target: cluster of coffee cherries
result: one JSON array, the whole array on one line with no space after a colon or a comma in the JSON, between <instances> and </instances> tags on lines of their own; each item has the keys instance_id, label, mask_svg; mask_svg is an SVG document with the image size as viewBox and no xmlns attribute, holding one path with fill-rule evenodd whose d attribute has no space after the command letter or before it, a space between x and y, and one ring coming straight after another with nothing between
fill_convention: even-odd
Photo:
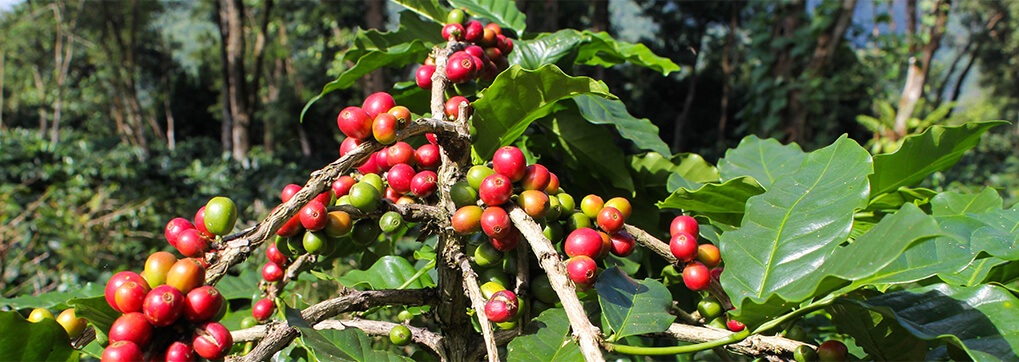
<instances>
[{"instance_id":1,"label":"cluster of coffee cherries","mask_svg":"<svg viewBox=\"0 0 1019 362\"><path fill-rule=\"evenodd\" d=\"M62 311L55 317L51 311L45 308L34 308L29 315L26 321L37 323L47 319L56 321L67 333L68 337L72 340L77 338L82 335L87 325L87 319L76 317L75 312L73 308L69 308Z\"/></svg>"},{"instance_id":2,"label":"cluster of coffee cherries","mask_svg":"<svg viewBox=\"0 0 1019 362\"><path fill-rule=\"evenodd\" d=\"M513 40L502 34L502 29L498 24L492 23L483 26L479 20L471 20L464 23L465 15L463 9L453 9L447 17L447 23L442 30L442 35L444 39L456 41L465 43L466 47L462 50L455 52L448 57L445 77L455 84L464 83L479 78L490 81L494 79L499 72L509 67L507 57L513 50ZM432 86L432 77L436 69L433 58L429 57L416 73L416 81L419 87L430 90Z\"/></svg>"},{"instance_id":3,"label":"cluster of coffee cherries","mask_svg":"<svg viewBox=\"0 0 1019 362\"><path fill-rule=\"evenodd\" d=\"M124 270L110 278L105 289L105 297L108 304L122 315L115 320L108 335L110 344L103 352L102 361L134 361L143 360L196 361L198 356L209 359L223 358L231 349L233 340L229 330L218 322L226 312L226 302L217 289L211 286L204 286L206 267L203 260L192 258L177 259L172 253L162 251L151 254L147 259L142 274Z\"/></svg>"},{"instance_id":4,"label":"cluster of coffee cherries","mask_svg":"<svg viewBox=\"0 0 1019 362\"><path fill-rule=\"evenodd\" d=\"M170 245L177 249L184 257L203 258L212 248L212 242L216 236L224 236L230 233L234 228L238 215L236 206L232 200L226 197L219 196L213 198L197 211L194 217L194 223L187 219L181 217L175 218L168 222L165 229L165 236Z\"/></svg>"},{"instance_id":5,"label":"cluster of coffee cherries","mask_svg":"<svg viewBox=\"0 0 1019 362\"><path fill-rule=\"evenodd\" d=\"M350 148L355 147L372 137L381 144L393 144L397 138L397 132L405 128L411 121L411 113L407 107L396 105L395 101L392 96L385 92L378 92L367 97L361 107L349 106L340 111L337 118L337 124L339 128L347 137L345 143L351 143Z\"/></svg>"},{"instance_id":6,"label":"cluster of coffee cherries","mask_svg":"<svg viewBox=\"0 0 1019 362\"><path fill-rule=\"evenodd\" d=\"M699 291L707 289L713 280L717 281L723 268L714 268L721 262L720 251L716 246L707 243L699 245L699 225L694 218L686 215L681 215L674 218L670 226L671 238L669 244L671 253L682 263L686 263L682 273L684 283L690 290Z\"/></svg>"},{"instance_id":7,"label":"cluster of coffee cherries","mask_svg":"<svg viewBox=\"0 0 1019 362\"><path fill-rule=\"evenodd\" d=\"M632 209L628 200L621 197L614 198L604 201L600 196L591 194L586 196L581 200L579 213L570 214L570 226L573 230L567 237L564 243L563 248L568 257L567 266L568 275L580 291L586 291L593 286L597 276L597 260L604 258L611 254L621 257L626 257L634 252L635 242L633 237L623 229Z\"/></svg>"}]
</instances>

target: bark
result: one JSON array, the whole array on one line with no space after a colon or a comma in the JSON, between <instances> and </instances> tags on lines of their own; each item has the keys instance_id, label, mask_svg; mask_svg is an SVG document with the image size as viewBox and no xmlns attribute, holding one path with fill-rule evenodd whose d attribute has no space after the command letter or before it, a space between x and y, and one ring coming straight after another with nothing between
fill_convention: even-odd
<instances>
[{"instance_id":1,"label":"bark","mask_svg":"<svg viewBox=\"0 0 1019 362\"><path fill-rule=\"evenodd\" d=\"M936 14L935 25L929 28L929 42L920 47L920 43L914 36L915 30L907 30L911 44L910 48L911 52L921 50L921 57L918 61L915 56L910 56L906 82L896 115L894 126L894 130L897 137L904 137L907 131L906 126L907 122L913 115L917 103L923 95L923 89L930 71L930 65L935 53L940 45L940 40L945 31L950 4L950 0L938 0L935 4L933 10ZM907 24L916 25L915 11L907 14ZM907 4L907 9L915 9L915 0L909 0Z\"/></svg>"},{"instance_id":2,"label":"bark","mask_svg":"<svg viewBox=\"0 0 1019 362\"><path fill-rule=\"evenodd\" d=\"M164 73L160 80L163 85L164 96L163 101L164 112L166 119L166 125L167 129L166 134L166 138L169 151L175 151L175 121L172 110L170 99L172 96L172 91L168 77L167 78L168 69L164 69Z\"/></svg>"},{"instance_id":3,"label":"bark","mask_svg":"<svg viewBox=\"0 0 1019 362\"><path fill-rule=\"evenodd\" d=\"M108 2L101 2L102 15L107 19L104 29L104 38L112 38L116 47L111 47L108 41L101 41L104 48L111 59L118 58L121 63L112 66L113 77L111 90L119 101L118 105L124 114L125 123L135 146L142 150L142 158L147 159L149 152L148 141L144 133L144 128L142 124L142 113L135 86L134 34L137 26L131 26L132 30L128 33L129 38L125 41L123 31L122 17L110 10ZM137 22L137 13L133 14L135 24ZM137 10L137 3L134 3L133 7Z\"/></svg>"},{"instance_id":4,"label":"bark","mask_svg":"<svg viewBox=\"0 0 1019 362\"><path fill-rule=\"evenodd\" d=\"M32 69L33 71L34 83L36 87L37 96L41 99L45 99L45 86L41 77L41 73L37 63ZM48 120L49 118L47 109L44 107L40 107L38 111L40 127L39 138L43 139L48 129Z\"/></svg>"},{"instance_id":5,"label":"bark","mask_svg":"<svg viewBox=\"0 0 1019 362\"><path fill-rule=\"evenodd\" d=\"M718 125L717 145L723 145L724 143L728 120L729 102L731 91L731 83L732 75L734 70L732 57L733 53L732 49L735 43L735 34L738 29L738 11L737 4L733 2L730 7L730 14L729 27L724 48L723 48L721 65L723 70L722 77L722 92L720 104L720 119Z\"/></svg>"},{"instance_id":6,"label":"bark","mask_svg":"<svg viewBox=\"0 0 1019 362\"><path fill-rule=\"evenodd\" d=\"M979 52L980 45L978 45L976 50L973 53L967 63L960 74L952 90L952 92L948 100L949 103L954 102L958 99L963 85L971 69L975 62L976 58L975 54ZM946 115L946 118L950 117L956 107L953 106Z\"/></svg>"},{"instance_id":7,"label":"bark","mask_svg":"<svg viewBox=\"0 0 1019 362\"><path fill-rule=\"evenodd\" d=\"M227 31L227 38L222 40L226 43L226 65L228 82L224 90L228 93L232 122L232 156L247 168L248 164L247 154L250 149L250 142L248 133L251 121L248 99L244 65L245 43L243 31L243 23L244 5L242 0L220 0Z\"/></svg>"},{"instance_id":8,"label":"bark","mask_svg":"<svg viewBox=\"0 0 1019 362\"><path fill-rule=\"evenodd\" d=\"M958 65L965 56L970 53L971 48L974 43L974 37L971 33L964 47L952 60L949 67L940 83L936 92L934 95L934 102L935 108L939 107L942 102L944 93L950 83L952 74L954 74ZM963 79L960 75L959 80Z\"/></svg>"},{"instance_id":9,"label":"bark","mask_svg":"<svg viewBox=\"0 0 1019 362\"><path fill-rule=\"evenodd\" d=\"M677 150L682 150L684 146L683 137L683 132L688 121L690 112L693 107L693 101L695 97L698 77L697 69L697 65L700 53L700 49L702 49L704 38L701 31L695 33L699 42L694 50L694 60L691 66L691 71L688 82L687 93L683 105L683 109L680 114L676 117L674 124L672 149Z\"/></svg>"},{"instance_id":10,"label":"bark","mask_svg":"<svg viewBox=\"0 0 1019 362\"><path fill-rule=\"evenodd\" d=\"M221 143L223 153L232 152L233 147L232 134L233 123L228 86L230 82L230 78L228 69L227 50L227 40L229 36L229 30L227 26L227 16L220 0L214 0L216 14L218 20L216 24L220 34L220 65L222 89L221 92Z\"/></svg>"},{"instance_id":11,"label":"bark","mask_svg":"<svg viewBox=\"0 0 1019 362\"><path fill-rule=\"evenodd\" d=\"M294 93L298 99L302 99L305 87L301 78L297 76L297 73L293 57L288 53L284 59L285 72L294 88ZM304 128L303 123L297 123L297 130L303 156L311 156L311 148L310 141ZM288 39L286 27L279 27L279 37L281 46L286 48L288 43ZM339 30L335 26L334 29Z\"/></svg>"},{"instance_id":12,"label":"bark","mask_svg":"<svg viewBox=\"0 0 1019 362\"><path fill-rule=\"evenodd\" d=\"M361 82L364 98L374 93L383 91L387 89L386 72L384 67L380 67L362 78ZM385 25L385 3L380 0L367 0L367 11L365 17L365 24L367 28L378 29L384 29Z\"/></svg>"}]
</instances>

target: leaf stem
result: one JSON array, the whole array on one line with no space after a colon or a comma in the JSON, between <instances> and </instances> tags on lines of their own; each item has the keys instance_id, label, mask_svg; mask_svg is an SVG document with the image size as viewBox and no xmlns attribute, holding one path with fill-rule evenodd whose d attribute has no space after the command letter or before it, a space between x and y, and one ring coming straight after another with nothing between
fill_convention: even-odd
<instances>
[{"instance_id":1,"label":"leaf stem","mask_svg":"<svg viewBox=\"0 0 1019 362\"><path fill-rule=\"evenodd\" d=\"M727 337L714 340L690 345L662 347L649 347L622 345L610 343L605 344L606 349L612 352L633 355L644 355L655 356L681 354L697 352L739 342L751 335L748 329L744 331L730 335Z\"/></svg>"}]
</instances>

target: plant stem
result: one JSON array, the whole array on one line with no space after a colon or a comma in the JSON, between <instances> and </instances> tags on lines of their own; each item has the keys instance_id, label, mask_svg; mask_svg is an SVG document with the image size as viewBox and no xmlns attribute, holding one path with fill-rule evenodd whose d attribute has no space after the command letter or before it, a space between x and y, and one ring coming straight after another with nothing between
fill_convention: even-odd
<instances>
[{"instance_id":1,"label":"plant stem","mask_svg":"<svg viewBox=\"0 0 1019 362\"><path fill-rule=\"evenodd\" d=\"M660 347L649 347L622 345L611 343L606 343L605 346L607 350L624 354L635 355L643 355L656 356L692 353L710 349L717 347L739 342L751 335L748 329L734 334L727 337L711 341L696 344L680 346Z\"/></svg>"}]
</instances>

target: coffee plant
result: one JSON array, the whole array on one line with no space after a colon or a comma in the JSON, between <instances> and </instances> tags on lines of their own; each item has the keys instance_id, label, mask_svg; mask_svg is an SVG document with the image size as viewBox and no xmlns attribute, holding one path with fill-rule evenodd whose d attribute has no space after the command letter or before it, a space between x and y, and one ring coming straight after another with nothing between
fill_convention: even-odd
<instances>
[{"instance_id":1,"label":"coffee plant","mask_svg":"<svg viewBox=\"0 0 1019 362\"><path fill-rule=\"evenodd\" d=\"M452 11L433 1L398 1L406 7L396 31L361 30L343 59L353 64L306 106L380 67L404 68L421 63L389 92L380 92L337 112L337 126L345 136L337 160L311 173L304 185L291 184L280 190L280 205L238 233L239 208L228 195L212 198L193 215L168 215L164 235L172 250L150 254L141 273L126 270L81 291L2 300L0 347L1 360L65 360L88 356L105 360L385 360L594 361L632 358L814 360L1018 359L1019 327L1017 320L1019 208L1005 209L995 189L968 195L916 187L931 173L947 170L998 121L931 127L903 139L896 152L873 155L846 135L818 150L804 152L799 146L748 136L713 166L694 154L672 155L649 120L634 118L601 81L569 74L578 65L608 66L625 63L668 74L680 68L641 45L617 41L606 34L567 29L552 33L526 33L522 14L507 1L450 0ZM300 285L337 290L324 299ZM332 127L330 122L306 121L313 127Z\"/></svg>"}]
</instances>

